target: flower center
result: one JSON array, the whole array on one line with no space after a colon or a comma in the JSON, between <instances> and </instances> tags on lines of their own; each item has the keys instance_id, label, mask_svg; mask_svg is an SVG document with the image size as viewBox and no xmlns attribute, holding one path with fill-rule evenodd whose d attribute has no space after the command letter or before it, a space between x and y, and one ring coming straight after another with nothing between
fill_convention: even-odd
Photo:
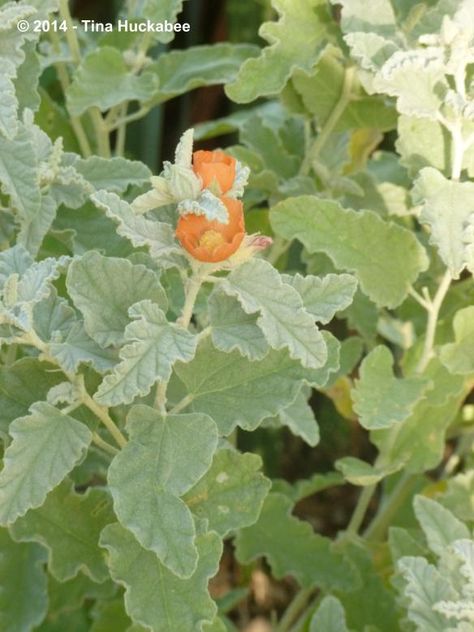
<instances>
[{"instance_id":1,"label":"flower center","mask_svg":"<svg viewBox=\"0 0 474 632\"><path fill-rule=\"evenodd\" d=\"M214 251L218 247L225 243L223 236L218 231L210 229L204 232L201 236L199 240L199 246L203 247L210 252Z\"/></svg>"}]
</instances>

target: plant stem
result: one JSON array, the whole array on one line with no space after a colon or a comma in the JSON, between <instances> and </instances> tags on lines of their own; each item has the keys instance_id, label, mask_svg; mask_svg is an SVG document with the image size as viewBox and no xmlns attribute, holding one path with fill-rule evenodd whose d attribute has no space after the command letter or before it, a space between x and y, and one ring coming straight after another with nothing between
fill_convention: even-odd
<instances>
[{"instance_id":1,"label":"plant stem","mask_svg":"<svg viewBox=\"0 0 474 632\"><path fill-rule=\"evenodd\" d=\"M364 538L372 542L381 540L384 536L393 518L411 492L414 484L416 484L418 479L415 475L405 473L400 479L387 500L379 509L377 514L364 533Z\"/></svg>"},{"instance_id":2,"label":"plant stem","mask_svg":"<svg viewBox=\"0 0 474 632\"><path fill-rule=\"evenodd\" d=\"M423 351L415 371L418 373L422 373L428 364L433 354L433 349L435 340L436 328L440 309L443 301L449 289L452 278L448 269L444 275L441 281L435 296L428 309L428 319Z\"/></svg>"},{"instance_id":3,"label":"plant stem","mask_svg":"<svg viewBox=\"0 0 474 632\"><path fill-rule=\"evenodd\" d=\"M123 122L126 117L128 106L128 101L127 101L121 105L119 109L119 114L118 118L122 121L117 130L117 135L115 149L115 156L123 156L125 151L126 134L127 128L127 124Z\"/></svg>"},{"instance_id":4,"label":"plant stem","mask_svg":"<svg viewBox=\"0 0 474 632\"><path fill-rule=\"evenodd\" d=\"M106 158L110 158L111 156L109 133L109 130L105 123L100 111L96 106L89 109L89 113L95 129L97 138L98 150L99 155Z\"/></svg>"},{"instance_id":5,"label":"plant stem","mask_svg":"<svg viewBox=\"0 0 474 632\"><path fill-rule=\"evenodd\" d=\"M94 432L92 438L93 443L102 449L106 452L114 456L119 453L119 450L104 440L98 433Z\"/></svg>"},{"instance_id":6,"label":"plant stem","mask_svg":"<svg viewBox=\"0 0 474 632\"><path fill-rule=\"evenodd\" d=\"M81 152L84 157L88 157L92 155L92 152L89 141L82 125L80 118L75 116L70 116L70 121L78 142ZM64 97L70 84L70 82L66 67L62 62L57 62L55 67ZM51 30L50 35L51 40L54 47L58 52L60 44L57 33Z\"/></svg>"},{"instance_id":7,"label":"plant stem","mask_svg":"<svg viewBox=\"0 0 474 632\"><path fill-rule=\"evenodd\" d=\"M335 128L337 123L351 100L351 92L356 70L354 65L345 69L343 83L339 99L317 136L312 146L306 155L299 172L303 175L307 175L310 170L311 162L317 158Z\"/></svg>"},{"instance_id":8,"label":"plant stem","mask_svg":"<svg viewBox=\"0 0 474 632\"><path fill-rule=\"evenodd\" d=\"M101 406L95 402L88 392L82 389L82 401L85 406L91 410L105 426L113 437L118 445L122 448L128 444L126 439L108 413L107 409Z\"/></svg>"},{"instance_id":9,"label":"plant stem","mask_svg":"<svg viewBox=\"0 0 474 632\"><path fill-rule=\"evenodd\" d=\"M293 624L305 610L310 600L316 592L316 588L301 588L289 605L274 632L288 632Z\"/></svg>"},{"instance_id":10,"label":"plant stem","mask_svg":"<svg viewBox=\"0 0 474 632\"><path fill-rule=\"evenodd\" d=\"M365 487L360 494L355 508L347 528L343 537L349 537L357 535L361 526L372 498L376 490L377 484L373 484Z\"/></svg>"},{"instance_id":11,"label":"plant stem","mask_svg":"<svg viewBox=\"0 0 474 632\"><path fill-rule=\"evenodd\" d=\"M164 417L166 414L166 403L167 399L166 394L167 390L168 382L159 382L156 389L155 402L154 401L155 408L157 408Z\"/></svg>"},{"instance_id":12,"label":"plant stem","mask_svg":"<svg viewBox=\"0 0 474 632\"><path fill-rule=\"evenodd\" d=\"M184 397L170 410L170 414L176 414L178 413L189 405L193 400L193 395L189 394Z\"/></svg>"},{"instance_id":13,"label":"plant stem","mask_svg":"<svg viewBox=\"0 0 474 632\"><path fill-rule=\"evenodd\" d=\"M61 18L66 22L66 39L74 62L77 66L81 60L80 48L73 22L69 9L68 0L59 0L59 10Z\"/></svg>"},{"instance_id":14,"label":"plant stem","mask_svg":"<svg viewBox=\"0 0 474 632\"><path fill-rule=\"evenodd\" d=\"M113 122L108 125L108 130L109 132L119 128L123 125L127 125L132 122L136 121L142 118L147 115L150 110L150 107L142 107L137 110L131 114L118 118Z\"/></svg>"},{"instance_id":15,"label":"plant stem","mask_svg":"<svg viewBox=\"0 0 474 632\"><path fill-rule=\"evenodd\" d=\"M204 280L204 275L195 271L188 279L185 286L185 301L182 312L177 321L178 324L185 328L188 328L192 317L195 304L199 291Z\"/></svg>"}]
</instances>

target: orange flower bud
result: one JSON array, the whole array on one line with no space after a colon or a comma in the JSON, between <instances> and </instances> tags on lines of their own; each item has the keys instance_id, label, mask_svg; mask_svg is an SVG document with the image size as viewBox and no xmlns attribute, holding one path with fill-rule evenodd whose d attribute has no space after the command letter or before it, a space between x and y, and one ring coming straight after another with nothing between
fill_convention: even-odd
<instances>
[{"instance_id":1,"label":"orange flower bud","mask_svg":"<svg viewBox=\"0 0 474 632\"><path fill-rule=\"evenodd\" d=\"M239 247L245 235L244 215L242 202L238 200L224 197L221 200L226 207L229 215L229 222L225 224L214 220L210 221L203 215L198 215L191 213L181 216L177 223L176 236L183 247L193 258L203 262L215 263L228 259Z\"/></svg>"},{"instance_id":2,"label":"orange flower bud","mask_svg":"<svg viewBox=\"0 0 474 632\"><path fill-rule=\"evenodd\" d=\"M204 188L212 187L213 183L217 183L220 195L224 194L230 190L234 183L236 172L236 159L222 151L206 151L200 150L193 153L193 171L201 178Z\"/></svg>"}]
</instances>

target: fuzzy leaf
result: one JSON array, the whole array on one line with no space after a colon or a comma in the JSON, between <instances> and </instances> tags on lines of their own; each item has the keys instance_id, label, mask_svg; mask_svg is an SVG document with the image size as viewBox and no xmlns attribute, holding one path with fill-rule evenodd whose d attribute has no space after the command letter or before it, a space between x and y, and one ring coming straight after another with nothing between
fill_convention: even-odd
<instances>
[{"instance_id":1,"label":"fuzzy leaf","mask_svg":"<svg viewBox=\"0 0 474 632\"><path fill-rule=\"evenodd\" d=\"M117 193L124 193L130 185L141 185L147 182L152 175L148 167L140 161L130 160L120 157L114 157L110 159L105 159L98 156L92 156L86 159L80 159L74 162L74 168L98 191L103 189Z\"/></svg>"},{"instance_id":2,"label":"fuzzy leaf","mask_svg":"<svg viewBox=\"0 0 474 632\"><path fill-rule=\"evenodd\" d=\"M405 593L409 600L408 618L417 625L417 632L446 632L446 619L434 610L433 606L440 601L449 599L454 596L453 591L448 581L436 568L421 557L403 557L398 561L398 566L406 584Z\"/></svg>"},{"instance_id":3,"label":"fuzzy leaf","mask_svg":"<svg viewBox=\"0 0 474 632\"><path fill-rule=\"evenodd\" d=\"M110 257L105 257L92 250L71 264L67 278L68 291L74 303L84 315L84 322L87 333L102 347L121 344L125 341L124 331L130 320L128 309L134 304L142 300L148 299L167 309L167 299L155 273L140 264L134 265L128 260Z\"/></svg>"},{"instance_id":4,"label":"fuzzy leaf","mask_svg":"<svg viewBox=\"0 0 474 632\"><path fill-rule=\"evenodd\" d=\"M195 529L190 511L179 497L189 490L209 468L217 443L217 430L213 421L205 415L173 415L163 418L154 409L143 406L135 406L128 417L127 427L131 440L114 459L109 469L108 480L114 500L114 507L121 524L132 532L143 547L155 553L166 568L181 578L188 578L194 573L197 563L197 553L195 545Z\"/></svg>"},{"instance_id":5,"label":"fuzzy leaf","mask_svg":"<svg viewBox=\"0 0 474 632\"><path fill-rule=\"evenodd\" d=\"M213 348L208 340L204 340L199 346L194 359L187 364L178 363L175 367L175 373L185 386L191 402L188 409L207 414L216 421L220 434L229 435L237 424L247 430L255 429L264 418L274 415L294 400L299 389L305 373L300 364L290 359L286 352L270 351L264 359L250 362L237 352L224 353Z\"/></svg>"},{"instance_id":6,"label":"fuzzy leaf","mask_svg":"<svg viewBox=\"0 0 474 632\"><path fill-rule=\"evenodd\" d=\"M133 74L127 66L119 50L109 47L104 47L92 51L85 57L77 71L71 84L66 93L68 108L72 115L79 116L91 107L97 107L103 112L128 100L136 100L143 101L149 99L157 89L158 83L156 76L151 73L145 72L138 76Z\"/></svg>"},{"instance_id":7,"label":"fuzzy leaf","mask_svg":"<svg viewBox=\"0 0 474 632\"><path fill-rule=\"evenodd\" d=\"M448 510L437 502L429 498L420 495L415 497L414 504L415 515L422 528L430 548L434 553L440 556L445 552L446 548L456 540L458 540L470 537L469 529Z\"/></svg>"},{"instance_id":8,"label":"fuzzy leaf","mask_svg":"<svg viewBox=\"0 0 474 632\"><path fill-rule=\"evenodd\" d=\"M332 596L326 596L321 602L316 612L312 617L310 625L309 632L349 632L346 623L344 608L342 606L339 600Z\"/></svg>"},{"instance_id":9,"label":"fuzzy leaf","mask_svg":"<svg viewBox=\"0 0 474 632\"><path fill-rule=\"evenodd\" d=\"M343 208L336 202L311 196L302 196L294 198L290 198L276 205L270 213L270 220L276 233L288 239L298 238L310 252L323 252L329 256L337 267L355 273L365 294L381 306L395 307L401 303L406 296L409 288L421 272L427 268L428 262L425 251L412 233L399 225L385 221L371 211L355 211Z\"/></svg>"},{"instance_id":10,"label":"fuzzy leaf","mask_svg":"<svg viewBox=\"0 0 474 632\"><path fill-rule=\"evenodd\" d=\"M323 277L319 277L312 275L303 276L298 273L292 276L286 274L282 275L283 281L296 289L302 298L305 309L314 316L315 320L324 324L330 322L337 312L341 311L346 308L352 303L353 297L357 288L357 282L356 278L348 274L328 274Z\"/></svg>"},{"instance_id":11,"label":"fuzzy leaf","mask_svg":"<svg viewBox=\"0 0 474 632\"><path fill-rule=\"evenodd\" d=\"M377 346L362 362L359 373L360 377L352 391L355 412L359 415L359 422L364 428L371 430L390 427L401 422L409 416L417 402L421 400L428 384L426 378L416 376L399 379L393 376L393 359L390 350L384 346Z\"/></svg>"},{"instance_id":12,"label":"fuzzy leaf","mask_svg":"<svg viewBox=\"0 0 474 632\"><path fill-rule=\"evenodd\" d=\"M112 368L116 364L117 360L116 353L112 350L101 348L86 332L81 322L75 322L66 336L64 342L51 342L49 345L49 350L51 354L65 372L76 373L80 364L87 363L91 365L97 372L104 373Z\"/></svg>"},{"instance_id":13,"label":"fuzzy leaf","mask_svg":"<svg viewBox=\"0 0 474 632\"><path fill-rule=\"evenodd\" d=\"M41 507L49 491L55 488L82 458L91 441L92 435L89 429L85 425L44 402L37 402L30 407L31 415L16 419L10 426L12 442L5 452L3 469L0 475L0 524L5 525L14 522L19 516L23 516L29 508Z\"/></svg>"},{"instance_id":14,"label":"fuzzy leaf","mask_svg":"<svg viewBox=\"0 0 474 632\"><path fill-rule=\"evenodd\" d=\"M245 44L218 43L211 46L195 46L180 50L175 50L162 54L155 63L148 67L147 71L156 73L159 80L159 89L152 99L152 104L157 104L199 87L220 84L227 84L234 79L241 66L248 58L256 56L259 51L257 47Z\"/></svg>"},{"instance_id":15,"label":"fuzzy leaf","mask_svg":"<svg viewBox=\"0 0 474 632\"><path fill-rule=\"evenodd\" d=\"M457 414L461 403L466 395L466 387L462 376L450 374L447 369L436 359L432 359L423 375L433 382L433 388L426 391L425 397L416 403L410 415L399 425L397 434L394 441L390 429L377 430L372 432L371 439L384 455L385 461L389 464L403 463L405 468L411 472L422 472L436 467L441 459L445 449L445 432Z\"/></svg>"},{"instance_id":16,"label":"fuzzy leaf","mask_svg":"<svg viewBox=\"0 0 474 632\"><path fill-rule=\"evenodd\" d=\"M394 108L387 104L387 100L382 97L368 95L362 88L353 69L349 71L344 67L344 58L341 49L334 47L328 47L310 75L300 71L296 72L292 80L292 84L301 97L307 111L316 117L320 129L325 125L341 98L343 91L346 98L346 104L336 122L333 131L340 132L348 129L367 128L373 128L383 131L395 128L397 121L397 114Z\"/></svg>"},{"instance_id":17,"label":"fuzzy leaf","mask_svg":"<svg viewBox=\"0 0 474 632\"><path fill-rule=\"evenodd\" d=\"M116 194L100 191L90 197L96 206L104 211L108 217L118 224L117 233L121 236L126 238L136 247L147 246L150 251L150 255L157 258L177 251L176 243L171 225L163 222L152 221L134 214L129 204L121 200Z\"/></svg>"},{"instance_id":18,"label":"fuzzy leaf","mask_svg":"<svg viewBox=\"0 0 474 632\"><path fill-rule=\"evenodd\" d=\"M307 397L302 389L293 402L279 413L278 418L281 424L287 426L293 434L302 438L310 446L315 447L319 442L320 437L319 428L312 409L307 402Z\"/></svg>"},{"instance_id":19,"label":"fuzzy leaf","mask_svg":"<svg viewBox=\"0 0 474 632\"><path fill-rule=\"evenodd\" d=\"M330 540L314 533L310 524L299 520L291 515L292 501L281 494L270 493L267 497L258 521L252 526L241 530L236 537L236 555L243 564L265 554L272 568L273 575L278 579L290 574L294 576L302 586L318 586L325 590L337 589L345 590L353 586L355 579L354 570L341 555L332 550Z\"/></svg>"},{"instance_id":20,"label":"fuzzy leaf","mask_svg":"<svg viewBox=\"0 0 474 632\"><path fill-rule=\"evenodd\" d=\"M230 295L236 296L245 312L249 314L259 313L257 323L270 346L275 349L288 349L290 356L301 361L304 367L318 368L324 365L327 359L327 350L323 337L315 325L312 317L304 308L303 302L298 292L282 281L278 272L267 262L261 259L253 259L232 271L221 285L222 290Z\"/></svg>"},{"instance_id":21,"label":"fuzzy leaf","mask_svg":"<svg viewBox=\"0 0 474 632\"><path fill-rule=\"evenodd\" d=\"M31 220L40 208L41 200L40 190L37 178L37 162L32 138L30 133L24 126L20 126L17 135L12 139L2 139L0 146L0 183L2 191L9 196L13 207L17 208L22 218Z\"/></svg>"},{"instance_id":22,"label":"fuzzy leaf","mask_svg":"<svg viewBox=\"0 0 474 632\"><path fill-rule=\"evenodd\" d=\"M384 65L374 81L375 90L397 97L397 109L405 115L436 120L448 88L443 61L437 50L434 54L430 49L417 49L419 50L401 51L396 51ZM412 89L416 84L416 90Z\"/></svg>"},{"instance_id":23,"label":"fuzzy leaf","mask_svg":"<svg viewBox=\"0 0 474 632\"><path fill-rule=\"evenodd\" d=\"M237 350L250 360L260 360L268 353L269 346L261 330L257 324L258 316L254 314L247 314L242 308L237 298L225 294L222 290L217 289L209 296L208 306L212 340L215 347L220 350L226 352Z\"/></svg>"},{"instance_id":24,"label":"fuzzy leaf","mask_svg":"<svg viewBox=\"0 0 474 632\"><path fill-rule=\"evenodd\" d=\"M121 361L104 379L95 395L95 400L104 405L112 406L122 403L130 403L139 395L147 395L153 385L158 381L167 381L170 377L173 365L177 361L189 362L193 357L196 349L196 337L178 325L168 322L164 313L155 303L146 300L135 304L129 310L130 317L135 320L125 328L125 344L119 353Z\"/></svg>"},{"instance_id":25,"label":"fuzzy leaf","mask_svg":"<svg viewBox=\"0 0 474 632\"><path fill-rule=\"evenodd\" d=\"M114 515L111 509L111 500L107 491L97 488L90 488L83 494L76 494L71 481L65 481L48 495L45 502L40 508L31 510L11 527L12 535L17 542L38 542L48 549L49 556L48 569L56 579L63 582L75 577L81 569L96 582L104 582L108 577L108 571L98 544L100 534L105 525L114 521Z\"/></svg>"},{"instance_id":26,"label":"fuzzy leaf","mask_svg":"<svg viewBox=\"0 0 474 632\"><path fill-rule=\"evenodd\" d=\"M196 541L199 557L198 565L193 575L188 579L181 579L165 568L159 561L155 554L142 548L131 533L118 524L106 526L101 538L101 543L109 552L109 567L113 579L125 587L125 604L127 612L134 621L148 627L154 632L165 632L184 630L191 632L201 632L203 623L214 620L217 608L208 593L207 585L209 580L217 571L222 548L219 537L213 532L198 536Z\"/></svg>"},{"instance_id":27,"label":"fuzzy leaf","mask_svg":"<svg viewBox=\"0 0 474 632\"><path fill-rule=\"evenodd\" d=\"M0 367L0 431L7 436L9 424L17 418L28 414L29 407L37 401L45 400L48 391L63 380L59 373L51 370L55 366L46 364L35 358L23 358L8 366Z\"/></svg>"},{"instance_id":28,"label":"fuzzy leaf","mask_svg":"<svg viewBox=\"0 0 474 632\"><path fill-rule=\"evenodd\" d=\"M235 80L226 87L226 93L233 100L239 103L247 103L261 96L277 94L284 86L294 70L298 68L309 71L318 59L327 41L327 36L331 31L331 17L326 4L323 0L273 0L273 6L279 14L279 20L275 22L265 22L260 28L259 33L270 45L263 49L259 57L244 62Z\"/></svg>"},{"instance_id":29,"label":"fuzzy leaf","mask_svg":"<svg viewBox=\"0 0 474 632\"><path fill-rule=\"evenodd\" d=\"M353 485L364 486L374 485L390 474L399 469L398 465L391 467L379 467L373 466L366 462L354 457L348 456L337 460L335 464L336 469L342 473L345 479Z\"/></svg>"},{"instance_id":30,"label":"fuzzy leaf","mask_svg":"<svg viewBox=\"0 0 474 632\"><path fill-rule=\"evenodd\" d=\"M270 481L259 471L262 465L261 457L248 453L242 454L236 451L228 449L221 449L215 453L211 467L196 485L186 493L183 499L192 512L200 518L207 520L209 531L215 531L222 537L226 537L231 532L255 523L261 510L264 499L270 487Z\"/></svg>"},{"instance_id":31,"label":"fuzzy leaf","mask_svg":"<svg viewBox=\"0 0 474 632\"><path fill-rule=\"evenodd\" d=\"M441 360L446 367L453 373L469 374L474 372L474 306L470 306L458 311L454 316L453 325L455 336L455 342L445 345L441 348L440 355Z\"/></svg>"},{"instance_id":32,"label":"fuzzy leaf","mask_svg":"<svg viewBox=\"0 0 474 632\"><path fill-rule=\"evenodd\" d=\"M45 552L43 548L36 544L24 543L19 544L12 541L6 529L0 529L0 629L4 632L28 632L40 624L48 610L47 577L44 571Z\"/></svg>"},{"instance_id":33,"label":"fuzzy leaf","mask_svg":"<svg viewBox=\"0 0 474 632\"><path fill-rule=\"evenodd\" d=\"M438 249L440 255L454 278L458 278L461 272L468 263L468 247L474 247L474 237L465 242L465 232L469 223L474 224L474 184L470 182L457 182L446 179L440 172L435 169L427 167L421 171L415 185L413 196L418 203L424 203L420 218L421 222L428 224L431 230L430 240Z\"/></svg>"}]
</instances>

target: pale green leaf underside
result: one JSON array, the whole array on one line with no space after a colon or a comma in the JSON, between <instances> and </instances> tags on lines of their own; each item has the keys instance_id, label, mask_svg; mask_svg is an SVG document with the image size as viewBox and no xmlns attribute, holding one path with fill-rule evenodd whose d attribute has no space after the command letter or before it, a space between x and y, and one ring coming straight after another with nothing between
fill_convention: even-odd
<instances>
[{"instance_id":1,"label":"pale green leaf underside","mask_svg":"<svg viewBox=\"0 0 474 632\"><path fill-rule=\"evenodd\" d=\"M458 278L461 272L466 265L470 266L468 251L474 247L474 233L469 237L468 226L472 226L474 231L474 184L470 182L457 182L446 179L440 172L435 169L427 167L421 171L415 185L414 197L417 202L424 204L420 217L421 222L428 224L431 230L430 240L437 248L441 257L454 278Z\"/></svg>"},{"instance_id":2,"label":"pale green leaf underside","mask_svg":"<svg viewBox=\"0 0 474 632\"><path fill-rule=\"evenodd\" d=\"M269 350L269 345L257 324L258 316L254 314L247 314L242 308L237 298L227 295L217 288L210 296L208 302L208 310L211 328L211 334L213 343L216 348L225 352L238 351L250 360L258 360L263 358Z\"/></svg>"},{"instance_id":3,"label":"pale green leaf underside","mask_svg":"<svg viewBox=\"0 0 474 632\"><path fill-rule=\"evenodd\" d=\"M279 413L278 418L281 424L287 426L293 434L302 438L310 446L315 447L319 442L320 435L319 428L312 409L307 402L307 398L303 388L293 402Z\"/></svg>"},{"instance_id":4,"label":"pale green leaf underside","mask_svg":"<svg viewBox=\"0 0 474 632\"><path fill-rule=\"evenodd\" d=\"M204 341L199 345L195 358L188 364L178 363L175 367L175 373L185 386L191 401L190 410L205 413L215 420L221 434L227 435L238 425L247 430L255 429L263 419L274 415L294 400L305 375L304 369L283 351L271 351L264 359L250 362L237 352L225 353L213 348L209 341Z\"/></svg>"},{"instance_id":5,"label":"pale green leaf underside","mask_svg":"<svg viewBox=\"0 0 474 632\"><path fill-rule=\"evenodd\" d=\"M332 596L326 596L321 602L316 612L312 617L310 625L309 632L350 632L347 627L344 609L339 600Z\"/></svg>"},{"instance_id":6,"label":"pale green leaf underside","mask_svg":"<svg viewBox=\"0 0 474 632\"><path fill-rule=\"evenodd\" d=\"M241 563L247 563L256 558L265 555L270 563L274 576L279 579L291 573L302 586L318 586L324 589L338 589L345 590L353 586L355 580L353 568L339 554L332 550L330 540L314 533L310 524L299 520L291 515L292 503L290 499L280 494L270 493L267 497L257 523L240 531L236 539L236 554Z\"/></svg>"},{"instance_id":7,"label":"pale green leaf underside","mask_svg":"<svg viewBox=\"0 0 474 632\"><path fill-rule=\"evenodd\" d=\"M208 522L208 530L217 532L221 537L226 537L230 532L250 525L256 522L262 506L263 501L270 487L270 482L260 471L262 462L259 456L248 453L242 454L236 451L228 449L221 449L215 453L211 467L197 484L187 492L183 499L194 514Z\"/></svg>"},{"instance_id":8,"label":"pale green leaf underside","mask_svg":"<svg viewBox=\"0 0 474 632\"><path fill-rule=\"evenodd\" d=\"M120 157L114 157L110 159L102 158L98 156L92 156L86 159L79 159L74 164L74 168L98 191L103 189L117 193L123 193L130 185L143 185L148 181L152 174L148 167L140 161L130 160Z\"/></svg>"},{"instance_id":9,"label":"pale green leaf underside","mask_svg":"<svg viewBox=\"0 0 474 632\"><path fill-rule=\"evenodd\" d=\"M104 47L93 51L86 56L77 71L71 84L66 93L68 108L72 115L78 116L91 107L96 107L103 111L128 100L148 100L158 88L158 82L156 76L146 72L138 76L131 73L124 60L120 51L111 47Z\"/></svg>"},{"instance_id":10,"label":"pale green leaf underside","mask_svg":"<svg viewBox=\"0 0 474 632\"><path fill-rule=\"evenodd\" d=\"M458 311L454 317L453 325L455 336L455 342L447 344L441 347L440 354L441 361L448 369L454 373L469 374L474 372L474 306L470 306Z\"/></svg>"},{"instance_id":11,"label":"pale green leaf underside","mask_svg":"<svg viewBox=\"0 0 474 632\"><path fill-rule=\"evenodd\" d=\"M108 571L99 546L99 536L106 524L114 521L110 496L105 490L98 488L89 488L85 494L76 494L70 481L65 481L48 495L45 502L40 508L28 511L26 515L18 519L10 530L16 541L37 542L45 546L49 553L49 570L56 579L63 582L75 577L80 570L86 573L93 581L102 582L108 578Z\"/></svg>"},{"instance_id":12,"label":"pale green leaf underside","mask_svg":"<svg viewBox=\"0 0 474 632\"><path fill-rule=\"evenodd\" d=\"M345 479L353 485L364 486L374 485L390 474L400 469L401 465L397 464L391 467L380 467L372 465L355 457L348 456L337 460L335 464L336 469L342 473Z\"/></svg>"},{"instance_id":13,"label":"pale green leaf underside","mask_svg":"<svg viewBox=\"0 0 474 632\"><path fill-rule=\"evenodd\" d=\"M172 415L162 418L156 410L145 406L135 406L128 417L127 428L130 434L130 441L115 458L109 469L108 480L114 500L114 507L121 524L132 532L143 547L154 552L169 570L180 577L190 577L196 569L197 559L194 524L190 511L179 497L189 490L209 468L217 443L217 428L209 417L200 414Z\"/></svg>"},{"instance_id":14,"label":"pale green leaf underside","mask_svg":"<svg viewBox=\"0 0 474 632\"><path fill-rule=\"evenodd\" d=\"M274 0L273 5L280 17L277 22L265 22L258 32L270 45L263 49L259 57L244 62L235 80L226 87L227 95L233 100L240 103L247 103L260 96L276 94L282 89L294 70L298 68L309 71L317 60L326 43L327 32L330 27L330 15L324 0Z\"/></svg>"},{"instance_id":15,"label":"pale green leaf underside","mask_svg":"<svg viewBox=\"0 0 474 632\"><path fill-rule=\"evenodd\" d=\"M130 532L117 524L106 526L101 538L101 543L109 552L109 567L113 579L125 587L125 604L127 612L134 621L150 628L155 632L166 632L182 630L188 632L201 632L204 622L213 622L217 609L208 592L208 581L217 571L222 548L221 542L217 534L211 532L197 537L196 542L199 560L194 574L189 579L181 579L165 568L153 552L143 549Z\"/></svg>"},{"instance_id":16,"label":"pale green leaf underside","mask_svg":"<svg viewBox=\"0 0 474 632\"><path fill-rule=\"evenodd\" d=\"M364 428L371 430L390 427L403 421L412 411L415 405L423 396L428 384L427 379L419 376L400 378L396 378L393 373L393 360L390 350L384 346L378 346L363 360L359 373L360 377L352 391L352 397L355 412L359 415L359 422Z\"/></svg>"},{"instance_id":17,"label":"pale green leaf underside","mask_svg":"<svg viewBox=\"0 0 474 632\"><path fill-rule=\"evenodd\" d=\"M452 598L455 594L448 581L434 566L421 557L402 557L398 563L398 567L403 577L405 584L405 595L409 598L408 618L417 625L417 632L446 632L446 619L434 610L433 606L440 601Z\"/></svg>"},{"instance_id":18,"label":"pale green leaf underside","mask_svg":"<svg viewBox=\"0 0 474 632\"><path fill-rule=\"evenodd\" d=\"M395 307L403 301L411 284L415 281L421 271L427 269L428 261L425 251L412 233L399 225L387 222L371 211L355 211L342 208L336 201L324 200L311 196L302 196L294 198L290 198L276 205L270 213L270 220L276 233L287 239L297 238L302 242L310 253L322 252L328 255L337 267L356 273L363 291L380 306Z\"/></svg>"},{"instance_id":19,"label":"pale green leaf underside","mask_svg":"<svg viewBox=\"0 0 474 632\"><path fill-rule=\"evenodd\" d=\"M90 197L99 209L105 210L106 215L118 225L117 233L128 240L136 247L146 246L149 250L151 256L157 258L169 255L178 250L171 225L164 222L152 221L134 213L128 203L122 200L114 193L109 193L105 191L99 191Z\"/></svg>"},{"instance_id":20,"label":"pale green leaf underside","mask_svg":"<svg viewBox=\"0 0 474 632\"><path fill-rule=\"evenodd\" d=\"M202 86L228 83L234 79L242 64L249 58L257 55L259 51L257 47L245 44L218 43L211 46L196 46L181 50L173 50L159 56L158 60L146 70L157 74L159 81L159 89L152 99L152 103L156 104Z\"/></svg>"},{"instance_id":21,"label":"pale green leaf underside","mask_svg":"<svg viewBox=\"0 0 474 632\"><path fill-rule=\"evenodd\" d=\"M89 429L85 425L44 402L38 402L31 406L29 416L16 419L10 426L10 433L13 439L4 456L4 467L0 475L0 523L4 525L12 523L29 509L42 506L48 492L55 488L82 458L91 441L92 435Z\"/></svg>"},{"instance_id":22,"label":"pale green leaf underside","mask_svg":"<svg viewBox=\"0 0 474 632\"><path fill-rule=\"evenodd\" d=\"M72 263L68 271L67 282L68 291L74 303L83 314L86 331L101 347L123 344L125 327L131 322L128 311L132 305L142 300L149 299L159 304L163 309L167 309L167 298L155 273L140 264L135 265L125 259L105 257L94 251L90 251Z\"/></svg>"},{"instance_id":23,"label":"pale green leaf underside","mask_svg":"<svg viewBox=\"0 0 474 632\"><path fill-rule=\"evenodd\" d=\"M312 314L316 321L326 324L332 320L336 313L345 309L352 303L353 297L357 288L357 280L354 276L347 274L328 274L323 277L319 277L312 275L303 276L298 273L293 276L286 274L282 275L284 282L289 284L297 290L303 301L304 307L308 312Z\"/></svg>"},{"instance_id":24,"label":"pale green leaf underside","mask_svg":"<svg viewBox=\"0 0 474 632\"><path fill-rule=\"evenodd\" d=\"M420 495L415 497L414 506L415 515L424 533L430 549L436 554L441 556L450 545L456 540L465 539L470 537L470 533L468 527L459 520L447 509L437 502L429 498Z\"/></svg>"},{"instance_id":25,"label":"pale green leaf underside","mask_svg":"<svg viewBox=\"0 0 474 632\"><path fill-rule=\"evenodd\" d=\"M269 345L275 349L287 348L292 358L300 360L304 367L317 369L324 365L327 359L327 350L323 337L315 325L313 316L306 311L302 298L294 288L283 282L278 272L267 262L261 259L254 259L234 269L221 285L224 292L237 298L245 312L249 314L259 314L257 322Z\"/></svg>"},{"instance_id":26,"label":"pale green leaf underside","mask_svg":"<svg viewBox=\"0 0 474 632\"><path fill-rule=\"evenodd\" d=\"M195 354L197 338L181 326L168 322L164 313L156 304L146 299L131 307L129 313L134 320L126 327L124 336L126 343L120 351L120 361L101 383L94 398L103 405L112 406L124 403L129 404L139 395L146 396L157 381L167 381L170 377L173 365L177 361L189 362Z\"/></svg>"}]
</instances>

